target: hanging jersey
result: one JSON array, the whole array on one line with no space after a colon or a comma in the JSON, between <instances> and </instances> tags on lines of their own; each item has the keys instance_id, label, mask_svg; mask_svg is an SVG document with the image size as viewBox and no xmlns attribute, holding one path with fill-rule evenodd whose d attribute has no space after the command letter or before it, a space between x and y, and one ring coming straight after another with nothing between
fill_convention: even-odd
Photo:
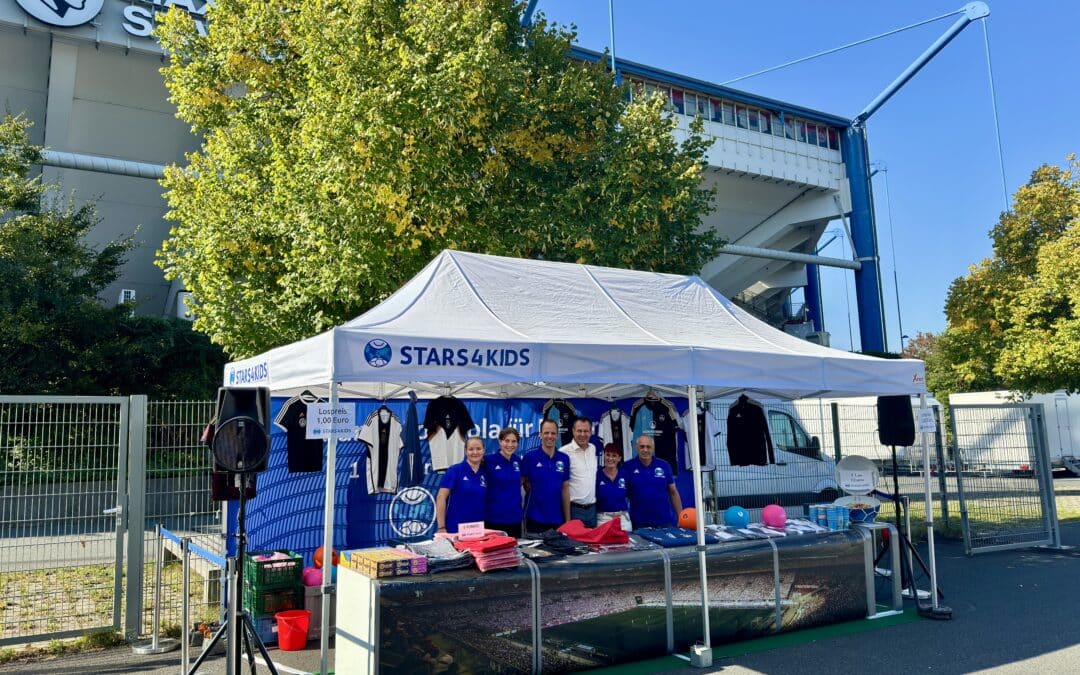
<instances>
[{"instance_id":1,"label":"hanging jersey","mask_svg":"<svg viewBox=\"0 0 1080 675\"><path fill-rule=\"evenodd\" d=\"M696 422L698 429L699 451L699 463L702 471L711 471L715 469L713 448L717 431L715 417L707 410L700 410L696 416ZM689 436L690 424L694 423L692 419L692 412L688 410L683 419L683 426L686 436L685 450L684 454L686 467L691 467Z\"/></svg>"},{"instance_id":2,"label":"hanging jersey","mask_svg":"<svg viewBox=\"0 0 1080 675\"><path fill-rule=\"evenodd\" d=\"M633 436L630 425L630 417L619 408L613 408L602 414L600 421L600 436L605 444L613 443L622 450L624 462L635 457L635 450L633 442Z\"/></svg>"},{"instance_id":3,"label":"hanging jersey","mask_svg":"<svg viewBox=\"0 0 1080 675\"><path fill-rule=\"evenodd\" d=\"M575 408L569 403L563 399L550 399L544 404L542 412L542 418L546 420L553 420L559 425L560 445L566 445L573 442L572 421L578 414Z\"/></svg>"},{"instance_id":4,"label":"hanging jersey","mask_svg":"<svg viewBox=\"0 0 1080 675\"><path fill-rule=\"evenodd\" d=\"M367 446L367 467L366 472L368 493L396 493L398 478L397 468L399 455L403 444L401 439L402 427L396 415L384 406L369 414L356 437Z\"/></svg>"},{"instance_id":5,"label":"hanging jersey","mask_svg":"<svg viewBox=\"0 0 1080 675\"><path fill-rule=\"evenodd\" d=\"M677 476L678 458L678 434L681 428L677 412L672 404L665 399L645 397L635 402L632 407L631 420L634 443L642 434L651 436L654 440L656 457L665 461L670 467L673 473Z\"/></svg>"},{"instance_id":6,"label":"hanging jersey","mask_svg":"<svg viewBox=\"0 0 1080 675\"><path fill-rule=\"evenodd\" d=\"M755 465L764 466L775 462L774 451L764 410L745 396L741 397L729 410L727 421L727 447L731 466L742 466Z\"/></svg>"},{"instance_id":7,"label":"hanging jersey","mask_svg":"<svg viewBox=\"0 0 1080 675\"><path fill-rule=\"evenodd\" d=\"M451 466L443 476L439 487L450 490L446 512L446 528L448 533L457 533L459 523L483 522L484 518L487 490L486 478L482 468L474 472L466 460Z\"/></svg>"},{"instance_id":8,"label":"hanging jersey","mask_svg":"<svg viewBox=\"0 0 1080 675\"><path fill-rule=\"evenodd\" d=\"M289 472L313 472L322 471L323 445L322 439L306 439L307 403L322 402L319 398L307 391L299 395L289 399L283 405L274 421L275 425L286 432L287 463Z\"/></svg>"},{"instance_id":9,"label":"hanging jersey","mask_svg":"<svg viewBox=\"0 0 1080 675\"><path fill-rule=\"evenodd\" d=\"M427 432L433 470L442 471L464 459L464 451L467 434L474 427L474 423L464 403L452 396L441 396L428 403L424 419L424 426Z\"/></svg>"}]
</instances>

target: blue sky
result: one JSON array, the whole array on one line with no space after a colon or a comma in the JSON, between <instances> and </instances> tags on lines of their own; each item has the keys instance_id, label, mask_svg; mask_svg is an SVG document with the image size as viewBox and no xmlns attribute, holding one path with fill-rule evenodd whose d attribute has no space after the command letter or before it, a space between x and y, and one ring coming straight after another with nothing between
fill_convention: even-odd
<instances>
[{"instance_id":1,"label":"blue sky","mask_svg":"<svg viewBox=\"0 0 1080 675\"><path fill-rule=\"evenodd\" d=\"M893 274L895 256L904 335L944 329L943 306L950 282L992 252L988 234L1006 205L994 133L989 79L982 21L966 29L871 118L868 125L871 161L888 169L874 178L889 347L899 350L898 314ZM964 5L959 1L834 0L821 4L736 2L709 0L614 0L615 56L717 83L951 12ZM1080 86L1075 47L1080 18L1080 2L1045 0L990 0L987 24L1004 157L1006 185L1010 196L1041 163L1063 164L1068 153L1080 151ZM730 85L739 89L850 118L855 116L959 17L953 16L842 52ZM610 45L608 0L540 0L536 9L552 21L578 26L578 45L600 51ZM858 347L858 328L851 272L822 267L825 320L834 348ZM822 254L849 258L848 243L834 240Z\"/></svg>"}]
</instances>

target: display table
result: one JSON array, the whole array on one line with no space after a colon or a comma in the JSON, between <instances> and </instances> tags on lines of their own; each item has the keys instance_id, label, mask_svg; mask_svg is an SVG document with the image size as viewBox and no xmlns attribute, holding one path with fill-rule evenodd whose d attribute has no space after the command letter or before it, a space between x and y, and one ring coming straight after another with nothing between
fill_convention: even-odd
<instances>
[{"instance_id":1,"label":"display table","mask_svg":"<svg viewBox=\"0 0 1080 675\"><path fill-rule=\"evenodd\" d=\"M335 673L440 672L454 662L465 672L564 672L645 659L687 649L702 636L698 557L693 547L566 557L548 562L526 561L520 568L483 574L473 569L424 576L372 579L345 567L339 570ZM790 630L878 615L874 595L874 532L863 527L843 531L721 543L706 547L712 644L735 641Z\"/></svg>"}]
</instances>

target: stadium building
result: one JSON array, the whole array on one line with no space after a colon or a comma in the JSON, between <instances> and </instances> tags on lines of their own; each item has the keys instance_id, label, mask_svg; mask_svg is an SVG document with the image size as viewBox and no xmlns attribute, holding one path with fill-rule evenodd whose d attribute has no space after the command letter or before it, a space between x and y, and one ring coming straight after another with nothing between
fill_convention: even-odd
<instances>
[{"instance_id":1,"label":"stadium building","mask_svg":"<svg viewBox=\"0 0 1080 675\"><path fill-rule=\"evenodd\" d=\"M626 61L615 62L619 75L641 93L663 92L678 120L677 134L685 134L693 118L701 117L711 144L705 180L715 189L715 208L705 222L730 243L728 250L701 269L701 276L720 291L773 324L824 343L829 338L822 325L816 266L821 263L854 269L863 349L883 350L885 343L864 127L850 120ZM108 302L137 301L139 313L184 316L183 286L165 281L161 270L154 265L155 253L169 230L159 177L162 165L183 161L183 153L198 149L198 141L175 115L160 73L164 58L161 47L149 36L155 14L177 5L204 29L207 0L0 0L0 103L7 112L22 113L34 124L31 141L47 148L43 178L59 182L79 200L97 199L102 220L94 235L102 242L136 230L141 246L130 255L120 280L106 291ZM814 255L827 224L838 219L849 219L856 260L821 259ZM792 289L805 288L807 314L801 315L791 307ZM575 47L573 57L594 61L602 55Z\"/></svg>"}]
</instances>

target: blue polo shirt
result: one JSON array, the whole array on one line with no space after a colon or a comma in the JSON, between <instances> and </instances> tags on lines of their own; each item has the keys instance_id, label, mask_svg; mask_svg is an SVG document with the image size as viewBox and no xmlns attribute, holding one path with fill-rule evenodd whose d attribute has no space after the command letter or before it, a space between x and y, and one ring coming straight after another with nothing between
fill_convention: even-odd
<instances>
[{"instance_id":1,"label":"blue polo shirt","mask_svg":"<svg viewBox=\"0 0 1080 675\"><path fill-rule=\"evenodd\" d=\"M449 492L446 516L446 528L448 533L457 533L459 523L480 522L484 520L487 491L487 481L482 467L474 473L466 459L449 467L440 482L440 489L447 488Z\"/></svg>"},{"instance_id":2,"label":"blue polo shirt","mask_svg":"<svg viewBox=\"0 0 1080 675\"><path fill-rule=\"evenodd\" d=\"M598 470L597 475L596 487L597 511L601 513L627 511L627 496L628 482L623 467L620 467L615 478L611 479L604 473L603 469Z\"/></svg>"},{"instance_id":3,"label":"blue polo shirt","mask_svg":"<svg viewBox=\"0 0 1080 675\"><path fill-rule=\"evenodd\" d=\"M526 517L539 523L550 525L563 524L562 499L563 484L570 480L570 461L566 454L557 450L551 458L540 448L526 454L521 462L522 476L529 481L530 491L526 497L527 506Z\"/></svg>"},{"instance_id":4,"label":"blue polo shirt","mask_svg":"<svg viewBox=\"0 0 1080 675\"><path fill-rule=\"evenodd\" d=\"M500 452L485 456L483 467L487 480L488 489L486 503L485 520L493 523L504 524L517 524L521 522L523 515L521 487L521 459L515 454L508 459Z\"/></svg>"},{"instance_id":5,"label":"blue polo shirt","mask_svg":"<svg viewBox=\"0 0 1080 675\"><path fill-rule=\"evenodd\" d=\"M668 486L675 483L670 465L664 460L654 457L648 467L644 466L637 457L624 463L623 470L627 478L627 494L629 501L629 515L635 529L641 527L654 527L673 526L678 522L671 506Z\"/></svg>"}]
</instances>

